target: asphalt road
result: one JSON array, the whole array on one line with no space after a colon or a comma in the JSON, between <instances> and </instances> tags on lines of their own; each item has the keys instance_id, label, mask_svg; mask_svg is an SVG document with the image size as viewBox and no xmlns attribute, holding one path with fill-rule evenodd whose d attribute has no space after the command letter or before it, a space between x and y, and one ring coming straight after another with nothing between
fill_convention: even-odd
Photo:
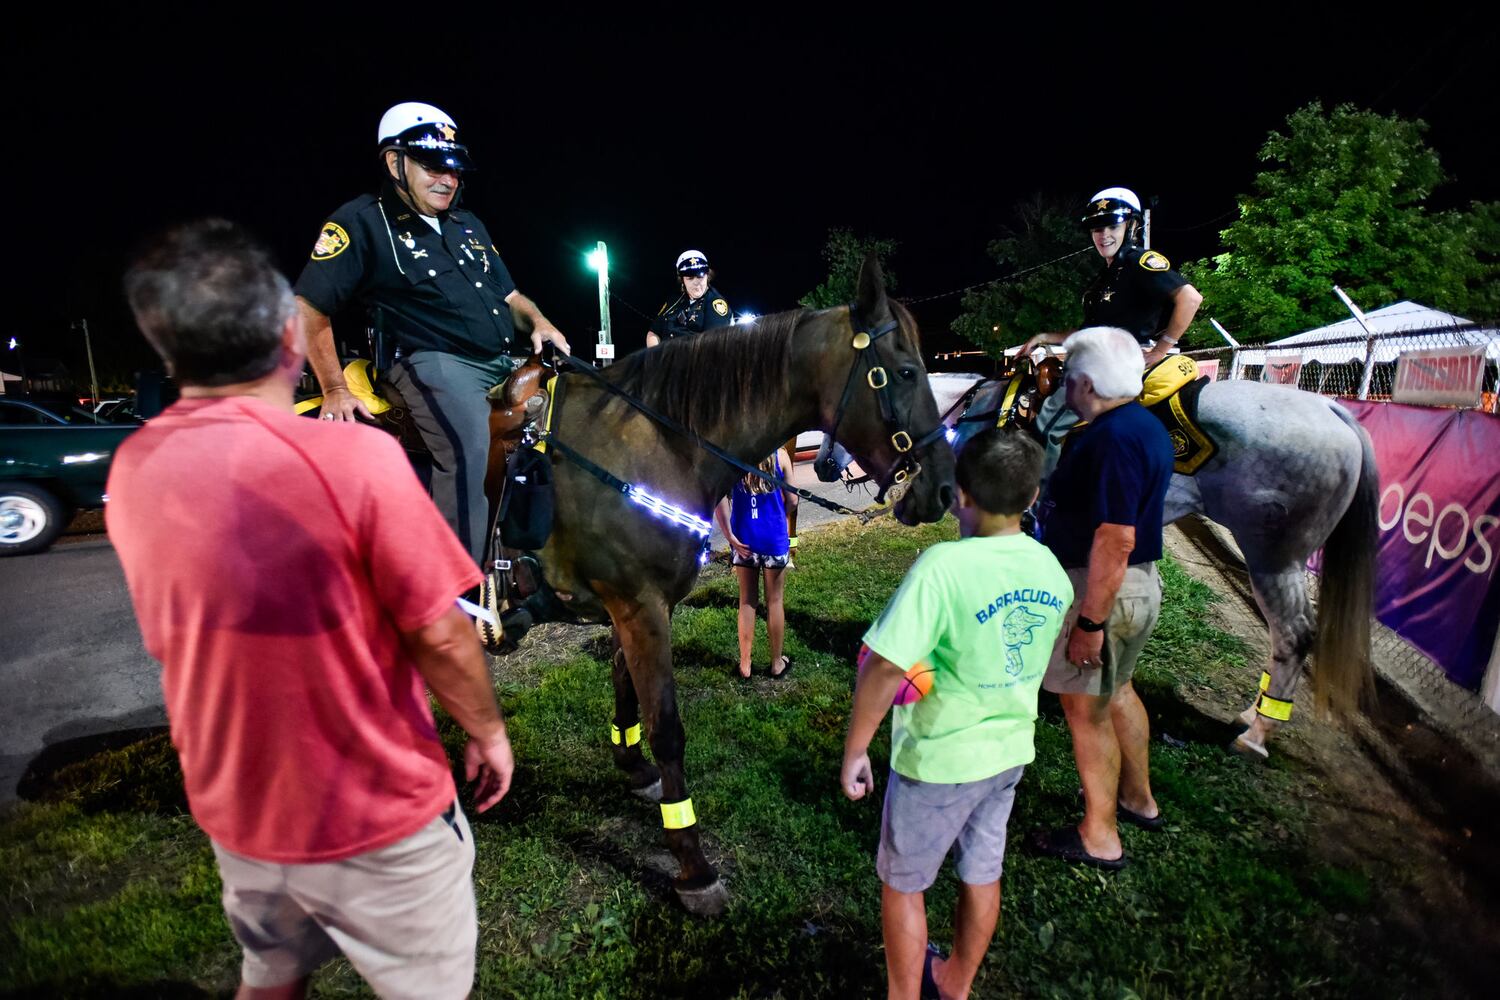
<instances>
[{"instance_id":1,"label":"asphalt road","mask_svg":"<svg viewBox=\"0 0 1500 1000\"><path fill-rule=\"evenodd\" d=\"M118 561L104 535L66 539L46 553L0 559L0 731L0 804L14 800L17 784L29 763L43 750L111 732L166 724L158 666L145 654Z\"/></svg>"}]
</instances>

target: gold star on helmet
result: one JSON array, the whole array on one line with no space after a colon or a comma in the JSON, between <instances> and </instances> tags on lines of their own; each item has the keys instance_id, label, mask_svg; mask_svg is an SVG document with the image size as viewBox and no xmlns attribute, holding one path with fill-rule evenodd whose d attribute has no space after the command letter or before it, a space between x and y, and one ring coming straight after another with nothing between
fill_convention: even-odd
<instances>
[{"instance_id":1,"label":"gold star on helmet","mask_svg":"<svg viewBox=\"0 0 1500 1000\"><path fill-rule=\"evenodd\" d=\"M444 124L438 128L444 139L451 142L455 137L456 133L454 128L450 125Z\"/></svg>"}]
</instances>

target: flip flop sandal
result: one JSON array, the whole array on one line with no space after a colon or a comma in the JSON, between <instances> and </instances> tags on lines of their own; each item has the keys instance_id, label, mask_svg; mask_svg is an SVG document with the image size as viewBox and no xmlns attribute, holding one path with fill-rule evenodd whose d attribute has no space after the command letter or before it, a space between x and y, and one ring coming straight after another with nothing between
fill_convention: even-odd
<instances>
[{"instance_id":1,"label":"flip flop sandal","mask_svg":"<svg viewBox=\"0 0 1500 1000\"><path fill-rule=\"evenodd\" d=\"M922 979L919 996L923 1000L941 1000L941 995L936 983L933 971L933 963L935 959L946 960L947 956L934 944L930 940L927 945L922 974Z\"/></svg>"},{"instance_id":2,"label":"flip flop sandal","mask_svg":"<svg viewBox=\"0 0 1500 1000\"><path fill-rule=\"evenodd\" d=\"M1078 829L1072 825L1048 831L1038 830L1033 832L1029 839L1031 847L1038 853L1074 863L1084 864L1110 871L1117 871L1127 866L1128 860L1124 854L1115 859L1107 859L1090 854L1083 845Z\"/></svg>"},{"instance_id":3,"label":"flip flop sandal","mask_svg":"<svg viewBox=\"0 0 1500 1000\"><path fill-rule=\"evenodd\" d=\"M1160 813L1153 817L1147 817L1131 810L1121 804L1117 804L1117 819L1121 820L1148 831L1156 832L1164 829L1164 818Z\"/></svg>"},{"instance_id":4,"label":"flip flop sandal","mask_svg":"<svg viewBox=\"0 0 1500 1000\"><path fill-rule=\"evenodd\" d=\"M1157 832L1164 828L1165 822L1161 813L1154 817L1148 817L1129 809L1121 804L1117 803L1117 820L1131 824L1148 831ZM1079 788L1078 795L1080 802L1085 801L1083 790Z\"/></svg>"},{"instance_id":5,"label":"flip flop sandal","mask_svg":"<svg viewBox=\"0 0 1500 1000\"><path fill-rule=\"evenodd\" d=\"M792 668L792 659L788 656L784 655L780 658L783 665L780 673L768 668L768 674L772 680L784 680Z\"/></svg>"}]
</instances>

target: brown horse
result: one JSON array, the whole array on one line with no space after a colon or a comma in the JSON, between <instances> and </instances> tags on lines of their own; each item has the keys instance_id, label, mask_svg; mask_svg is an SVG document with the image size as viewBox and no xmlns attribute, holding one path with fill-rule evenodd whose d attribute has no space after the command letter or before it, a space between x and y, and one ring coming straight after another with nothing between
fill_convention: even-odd
<instances>
[{"instance_id":1,"label":"brown horse","mask_svg":"<svg viewBox=\"0 0 1500 1000\"><path fill-rule=\"evenodd\" d=\"M833 434L882 485L904 479L905 494L894 506L896 518L907 525L940 520L953 501L953 454L937 428L939 417L910 313L886 297L880 268L871 261L861 273L857 301L844 308L789 312L663 344L625 359L603 373L608 382L747 463L756 463L799 430L817 428ZM614 661L615 710L611 728L613 758L636 794L661 803L667 843L681 867L674 888L687 910L701 914L720 913L729 898L702 849L683 768L685 736L676 701L670 633L671 611L692 589L700 568L704 537L638 504L555 447L549 447L556 484L554 532L538 555L548 583L577 621L612 621L620 650ZM742 472L635 408L586 374L563 375L549 438L673 506L704 520ZM646 761L639 744L642 721L656 764Z\"/></svg>"}]
</instances>

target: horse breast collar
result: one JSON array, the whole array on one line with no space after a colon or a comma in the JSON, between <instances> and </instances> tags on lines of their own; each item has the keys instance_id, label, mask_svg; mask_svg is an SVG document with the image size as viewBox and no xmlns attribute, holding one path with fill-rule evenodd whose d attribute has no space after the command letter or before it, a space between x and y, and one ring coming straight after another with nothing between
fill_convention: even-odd
<instances>
[{"instance_id":1,"label":"horse breast collar","mask_svg":"<svg viewBox=\"0 0 1500 1000\"><path fill-rule=\"evenodd\" d=\"M897 420L889 386L889 374L880 361L875 345L878 340L899 328L899 322L894 318L872 331L866 331L858 316L856 303L848 305L851 328L855 331L850 345L858 353L848 378L829 434L836 439L838 428L851 399L857 376L863 366L866 383L876 394L881 416L888 432L891 445L900 456L885 480L881 481L875 500L876 504L884 503L887 492L894 486L904 484L921 472L921 467L914 455L944 435L945 427L941 422L915 442L907 429L901 427Z\"/></svg>"}]
</instances>

